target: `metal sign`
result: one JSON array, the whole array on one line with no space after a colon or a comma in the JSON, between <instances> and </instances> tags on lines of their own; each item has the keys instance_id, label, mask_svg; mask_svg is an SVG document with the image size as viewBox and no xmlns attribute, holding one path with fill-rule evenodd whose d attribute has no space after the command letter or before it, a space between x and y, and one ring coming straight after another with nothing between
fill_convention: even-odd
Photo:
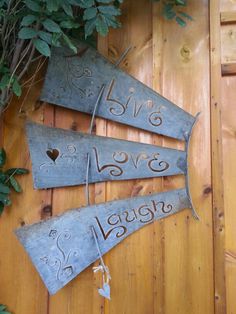
<instances>
[{"instance_id":1,"label":"metal sign","mask_svg":"<svg viewBox=\"0 0 236 314\"><path fill-rule=\"evenodd\" d=\"M86 183L86 177L88 154L90 157L90 164L88 181L89 183L113 180L122 180L166 176L181 174L186 174L187 162L187 153L184 151L128 141L98 136L60 129L48 127L30 122L27 125L27 132L33 169L34 185L37 188L45 188L77 185Z\"/></svg>"},{"instance_id":2,"label":"metal sign","mask_svg":"<svg viewBox=\"0 0 236 314\"><path fill-rule=\"evenodd\" d=\"M61 106L90 114L93 114L96 110L96 115L114 121L167 136L182 140L187 140L196 117L194 117L142 83L119 69L103 57L94 49L93 49L79 42L78 47L79 54L75 55L71 55L71 51L66 48L55 48L49 63L48 69L41 96L41 100ZM98 101L99 103L97 110L94 109Z\"/></svg>"},{"instance_id":3,"label":"metal sign","mask_svg":"<svg viewBox=\"0 0 236 314\"><path fill-rule=\"evenodd\" d=\"M50 293L54 294L87 267L99 258L99 254L103 255L124 239L135 231L155 220L161 219L178 212L186 208L191 208L188 193L186 189L175 190L147 196L137 197L131 199L121 200L94 205L68 211L60 216L32 225L22 227L16 231L16 235L25 248L33 262ZM98 253L97 243L100 248ZM92 234L96 234L96 239Z\"/></svg>"}]
</instances>

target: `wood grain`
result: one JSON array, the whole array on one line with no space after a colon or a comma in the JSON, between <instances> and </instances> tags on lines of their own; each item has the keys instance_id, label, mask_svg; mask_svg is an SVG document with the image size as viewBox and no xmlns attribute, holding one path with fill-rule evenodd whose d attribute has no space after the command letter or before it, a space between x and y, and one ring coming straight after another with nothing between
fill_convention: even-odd
<instances>
[{"instance_id":1,"label":"wood grain","mask_svg":"<svg viewBox=\"0 0 236 314\"><path fill-rule=\"evenodd\" d=\"M212 187L213 195L212 193L213 207L212 216L214 228L213 236L214 234L214 277L215 313L226 313L226 292L224 270L225 272L224 253L225 239L224 216L224 199L223 168L222 145L221 118L221 61L220 30L220 1L210 1L210 63L211 61L210 73L211 81L210 79L211 97L210 105L211 111L211 153L212 175Z\"/></svg>"},{"instance_id":2,"label":"wood grain","mask_svg":"<svg viewBox=\"0 0 236 314\"><path fill-rule=\"evenodd\" d=\"M153 243L152 239L153 227L146 228L128 238L107 255L106 262L110 269L112 279L111 284L112 298L112 302L105 302L105 313L153 313L153 263L152 259L153 253ZM152 82L152 26L151 13L152 6L150 2L141 0L137 2L133 0L124 2L122 20L123 28L110 33L108 40L109 54L110 60L116 60L127 47L131 45L132 49L125 59L121 64L121 68L143 82L151 86ZM107 184L107 200L111 199L115 199L145 194L152 191L152 180L138 180L132 181ZM107 136L151 143L151 138L150 134L110 122L107 122Z\"/></svg>"},{"instance_id":3,"label":"wood grain","mask_svg":"<svg viewBox=\"0 0 236 314\"><path fill-rule=\"evenodd\" d=\"M51 205L47 191L37 191L33 190L33 184L31 174L18 178L23 190L22 194L11 193L12 205L6 208L0 219L0 246L1 250L0 261L0 276L1 280L0 295L0 303L7 304L10 311L21 314L25 313L46 314L48 306L48 293L39 276L21 245L17 240L14 234L14 230L22 225L35 222L46 216ZM4 120L4 125L1 125L3 132L3 145L7 153L7 167L23 167L31 169L31 163L27 146L24 126L26 118L42 123L44 108L34 109L41 87L41 83L31 87L26 100L23 104L21 115L18 110L22 104L22 100L20 101L14 98L9 110L5 113Z\"/></svg>"},{"instance_id":4,"label":"wood grain","mask_svg":"<svg viewBox=\"0 0 236 314\"><path fill-rule=\"evenodd\" d=\"M175 24L164 21L162 25L162 66L161 70L162 80L162 94L192 114L202 111L199 121L196 125L191 142L189 161L190 171L191 192L194 204L200 216L200 222L195 221L187 210L183 213L164 222L165 265L164 269L165 313L214 313L214 303L212 298L213 288L212 232L211 213L211 187L210 142L209 125L210 121L209 100L210 96L209 85L209 75L206 70L209 66L208 57L209 52L208 47L208 7L204 1L197 2L189 1L189 12L193 12L194 21L189 23L186 29L177 28ZM164 179L164 188L169 189L184 184L183 178ZM164 145L182 147L176 141L164 139ZM154 33L152 37L157 38L158 33ZM204 151L204 155L200 152Z\"/></svg>"},{"instance_id":5,"label":"wood grain","mask_svg":"<svg viewBox=\"0 0 236 314\"><path fill-rule=\"evenodd\" d=\"M235 23L236 21L236 11L227 11L229 12L225 11L227 12L221 12L220 15L221 24L226 24Z\"/></svg>"},{"instance_id":6,"label":"wood grain","mask_svg":"<svg viewBox=\"0 0 236 314\"><path fill-rule=\"evenodd\" d=\"M99 38L98 49L112 61L116 60L129 45L134 46L121 65L123 69L159 92L192 114L202 111L191 140L190 163L190 178L193 200L201 219L199 222L192 219L190 211L186 211L175 216L148 226L128 238L105 256L105 263L109 266L112 278L111 283L112 301L108 302L98 295L97 288L101 286L101 274L93 274L91 266L53 297L48 298L48 294L32 264L13 234L13 230L21 224L34 222L51 215L55 215L73 207L78 207L86 203L84 187L72 187L56 189L52 191L34 191L31 175L20 178L24 191L22 195L13 195L13 206L9 207L0 219L0 250L5 254L0 256L0 302L9 305L9 309L15 314L61 314L120 313L129 314L200 314L236 314L235 293L236 272L235 263L236 250L235 243L235 172L233 168L235 161L235 130L234 87L236 82L234 77L223 79L223 120L224 178L222 172L220 105L221 97L220 93L221 81L220 12L236 10L236 3L230 0L210 1L209 7L206 0L195 1L190 0L186 11L195 19L185 28L180 28L175 23L161 18L159 5L146 0L130 0L123 3L122 28L118 30L112 30L107 38ZM18 111L21 101L14 100L13 106L7 113L3 130L3 143L8 153L10 166L24 166L30 168L30 161L23 127L26 115L38 122L59 127L87 132L91 118L84 114L44 104L38 110L32 110L40 91L40 85L35 85L31 89L27 99L24 103L23 115L19 116ZM90 199L91 203L151 193L183 186L183 178L175 177L168 179L153 179L95 184L90 186ZM184 146L179 142L100 119L96 119L96 134L172 147L182 148ZM225 196L225 218L226 226L224 231L224 205L222 195L223 183ZM226 303L224 274L226 276L227 298L227 312ZM209 8L211 28L209 33ZM211 46L209 50L209 34ZM226 262L226 273L224 268Z\"/></svg>"},{"instance_id":7,"label":"wood grain","mask_svg":"<svg viewBox=\"0 0 236 314\"><path fill-rule=\"evenodd\" d=\"M224 176L223 178L224 184L225 218L225 255L226 271L227 303L227 313L232 314L236 314L236 301L235 297L236 285L236 230L235 226L236 218L236 214L235 210L236 206L235 190L236 182L236 169L235 165L236 151L236 127L235 118L236 114L235 99L235 92L236 76L223 78L221 82L222 90L222 112L223 144Z\"/></svg>"}]
</instances>

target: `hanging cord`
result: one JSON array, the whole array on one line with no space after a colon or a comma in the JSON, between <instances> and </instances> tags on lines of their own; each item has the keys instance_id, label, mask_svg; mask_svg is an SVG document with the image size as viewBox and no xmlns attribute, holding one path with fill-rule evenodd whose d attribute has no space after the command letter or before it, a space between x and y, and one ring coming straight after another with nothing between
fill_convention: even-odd
<instances>
[{"instance_id":1,"label":"hanging cord","mask_svg":"<svg viewBox=\"0 0 236 314\"><path fill-rule=\"evenodd\" d=\"M99 257L101 264L98 266L93 267L93 270L96 274L96 272L101 270L104 273L105 272L107 276L107 281L105 282L109 282L109 281L111 278L109 270L110 269L106 266L102 257L101 251L99 246L96 233L93 226L91 227L93 235L95 242Z\"/></svg>"},{"instance_id":2,"label":"hanging cord","mask_svg":"<svg viewBox=\"0 0 236 314\"><path fill-rule=\"evenodd\" d=\"M103 84L101 88L97 99L95 104L91 120L89 131L88 133L91 134L93 129L95 116L97 110L98 104L99 104L103 94L105 88L105 84ZM89 187L89 177L90 159L90 155L88 152L87 156L87 160L86 177L86 183L85 190L87 205L90 205Z\"/></svg>"},{"instance_id":3,"label":"hanging cord","mask_svg":"<svg viewBox=\"0 0 236 314\"><path fill-rule=\"evenodd\" d=\"M101 271L102 272L102 276L103 284L102 288L99 288L98 291L100 295L110 300L110 288L109 281L111 280L111 276L109 270L110 269L106 266L102 257L102 255L98 242L96 233L93 226L91 228L92 232L95 242L96 246L100 261L100 265L93 267L93 272L96 273L96 272Z\"/></svg>"},{"instance_id":4,"label":"hanging cord","mask_svg":"<svg viewBox=\"0 0 236 314\"><path fill-rule=\"evenodd\" d=\"M103 287L98 289L99 294L104 297L110 300L110 289L109 282L111 279L109 268L105 265L100 248L98 242L97 236L93 226L91 228L92 232L95 242L100 261L100 265L93 267L94 274L95 273L99 271L102 271ZM93 129L95 116L101 99L106 86L104 83L101 88L97 99L94 108L92 116L89 130L89 134L91 134ZM90 205L89 184L89 179L90 159L90 155L88 152L87 157L86 178L86 188L85 186L86 199L87 205ZM122 54L115 64L116 67L118 67L132 47L130 45Z\"/></svg>"},{"instance_id":5,"label":"hanging cord","mask_svg":"<svg viewBox=\"0 0 236 314\"><path fill-rule=\"evenodd\" d=\"M101 88L97 99L95 104L92 116L89 130L89 134L91 134L93 129L95 116L101 99L105 88L106 86L104 83ZM86 179L86 189L85 191L86 195L87 205L90 205L89 188L89 174L90 160L90 156L88 152L87 158L87 162ZM115 68L116 66L117 68L124 59L128 53L132 48L131 44L122 54L115 64Z\"/></svg>"}]
</instances>

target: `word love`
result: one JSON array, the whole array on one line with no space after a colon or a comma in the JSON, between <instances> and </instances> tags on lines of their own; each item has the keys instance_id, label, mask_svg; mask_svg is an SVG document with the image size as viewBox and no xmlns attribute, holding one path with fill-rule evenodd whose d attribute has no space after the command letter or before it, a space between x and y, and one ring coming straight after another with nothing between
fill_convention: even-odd
<instances>
[{"instance_id":1,"label":"word love","mask_svg":"<svg viewBox=\"0 0 236 314\"><path fill-rule=\"evenodd\" d=\"M89 183L113 180L122 180L142 178L147 178L180 174L186 174L186 162L187 155L185 151L166 148L145 144L86 134L65 130L48 127L33 123L27 123L27 132L33 169L34 185L37 188L44 188L85 184L86 182L87 161L90 156L90 164L88 181Z\"/></svg>"},{"instance_id":2,"label":"word love","mask_svg":"<svg viewBox=\"0 0 236 314\"><path fill-rule=\"evenodd\" d=\"M152 221L164 218L191 206L188 193L186 189L175 190L141 197L104 203L66 211L64 214L36 224L22 227L16 231L16 235L28 253L50 293L53 294L69 282L87 267L97 260L99 257L93 232L96 234L96 238L102 255L107 252L129 235Z\"/></svg>"},{"instance_id":3,"label":"word love","mask_svg":"<svg viewBox=\"0 0 236 314\"><path fill-rule=\"evenodd\" d=\"M91 114L94 112L95 105L99 98L96 115L106 119L167 136L182 140L187 140L190 135L192 127L196 119L194 117L134 78L119 69L114 65L100 55L96 50L79 42L78 47L79 55L71 55L71 51L66 48L55 48L50 59L48 69L41 96L41 100L47 102L60 106ZM103 89L102 98L98 97Z\"/></svg>"}]
</instances>

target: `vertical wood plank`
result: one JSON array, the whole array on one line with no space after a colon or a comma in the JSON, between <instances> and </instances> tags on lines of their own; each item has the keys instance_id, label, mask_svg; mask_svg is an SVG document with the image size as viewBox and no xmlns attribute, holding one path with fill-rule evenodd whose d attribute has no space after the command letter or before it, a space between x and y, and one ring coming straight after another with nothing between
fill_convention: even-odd
<instances>
[{"instance_id":1,"label":"vertical wood plank","mask_svg":"<svg viewBox=\"0 0 236 314\"><path fill-rule=\"evenodd\" d=\"M66 314L78 313L78 308L81 313L92 313L93 309L93 274L90 266L71 282L62 289L55 295L50 297L50 303L49 314L56 314L60 312ZM69 209L86 205L85 190L85 186L76 186L74 187L57 188L53 189L53 215L57 215ZM55 107L55 127L77 131L87 132L90 124L90 118L88 115L58 107ZM94 201L94 185L91 185L90 190L90 198L92 204Z\"/></svg>"},{"instance_id":2,"label":"vertical wood plank","mask_svg":"<svg viewBox=\"0 0 236 314\"><path fill-rule=\"evenodd\" d=\"M106 255L106 262L110 269L112 278L111 282L112 302L105 302L105 313L153 313L153 226L148 226L126 239ZM121 68L141 81L152 87L152 3L144 0L138 1L130 0L132 1L125 1L122 7L123 14L121 18L122 28L111 32L108 39L109 51L109 58L115 62L118 58L127 47L131 45L132 49L121 64ZM125 198L149 193L153 191L152 180L138 180L134 181L124 181L107 183L107 200ZM152 139L150 134L123 125L107 122L107 136L112 137L144 142L151 143Z\"/></svg>"},{"instance_id":3,"label":"vertical wood plank","mask_svg":"<svg viewBox=\"0 0 236 314\"><path fill-rule=\"evenodd\" d=\"M211 61L210 70L211 80L210 84L211 90L211 150L212 175L213 207L214 239L214 265L215 287L215 313L226 313L226 309L225 270L224 256L225 236L224 211L224 198L223 169L222 146L221 119L221 57L220 34L220 5L219 0L210 0L210 63Z\"/></svg>"},{"instance_id":4,"label":"vertical wood plank","mask_svg":"<svg viewBox=\"0 0 236 314\"><path fill-rule=\"evenodd\" d=\"M223 77L221 83L222 89L222 93L221 97L222 101L222 128L223 146L224 174L223 172L224 184L225 224L225 244L226 286L227 314L236 314L236 301L235 297L236 285L236 230L235 226L236 220L236 210L235 212L236 204L235 192L236 180L236 169L235 165L236 155L236 126L235 119L236 115L235 98L235 92L236 77Z\"/></svg>"},{"instance_id":5,"label":"vertical wood plank","mask_svg":"<svg viewBox=\"0 0 236 314\"><path fill-rule=\"evenodd\" d=\"M1 280L0 293L0 302L8 305L9 311L19 314L31 313L40 314L46 314L48 309L48 293L37 272L29 258L18 241L14 234L14 230L22 225L39 221L44 216L47 211L45 205L47 198L48 192L44 191L35 191L33 188L32 176L29 174L18 178L23 190L22 194L11 193L12 205L6 208L0 219L0 246L1 250L0 259L0 276ZM24 127L25 127L25 116L37 122L43 122L44 112L43 107L36 109L34 105L36 104L42 84L37 84L32 86L24 103L24 114L19 114L19 108L24 97L19 101L14 98L10 107L4 115L4 122L1 126L3 135L3 145L7 153L7 167L24 167L31 170L31 165Z\"/></svg>"},{"instance_id":6,"label":"vertical wood plank","mask_svg":"<svg viewBox=\"0 0 236 314\"><path fill-rule=\"evenodd\" d=\"M153 296L154 300L153 307L153 312L157 314L165 313L165 293L164 289L165 283L165 228L165 220L153 222ZM152 15L152 19L153 53L152 51L153 57L153 89L162 94L162 75L163 51L163 19L161 13L161 8L159 3L153 2ZM163 178L158 178L153 180L153 193L163 190ZM153 144L161 146L164 142L162 136L152 134L152 138Z\"/></svg>"},{"instance_id":7,"label":"vertical wood plank","mask_svg":"<svg viewBox=\"0 0 236 314\"><path fill-rule=\"evenodd\" d=\"M194 22L189 22L186 28L178 27L174 21L162 21L162 43L154 46L154 55L161 57L161 90L163 95L190 113L195 114L199 111L203 112L194 130L191 142L191 149L189 157L191 192L195 206L201 218L200 222L195 221L191 216L191 211L186 211L177 215L164 220L164 244L163 257L164 263L163 272L164 308L162 308L163 313L214 313L213 286L213 261L211 199L211 177L210 142L210 115L209 100L210 96L209 85L209 59L208 40L209 36L208 21L208 6L206 1L188 1L188 13L194 17ZM163 189L171 189L184 185L183 178L179 177L164 178ZM181 148L183 146L178 142L164 138L164 145ZM157 27L153 32L153 38L157 38L161 29Z\"/></svg>"}]
</instances>

